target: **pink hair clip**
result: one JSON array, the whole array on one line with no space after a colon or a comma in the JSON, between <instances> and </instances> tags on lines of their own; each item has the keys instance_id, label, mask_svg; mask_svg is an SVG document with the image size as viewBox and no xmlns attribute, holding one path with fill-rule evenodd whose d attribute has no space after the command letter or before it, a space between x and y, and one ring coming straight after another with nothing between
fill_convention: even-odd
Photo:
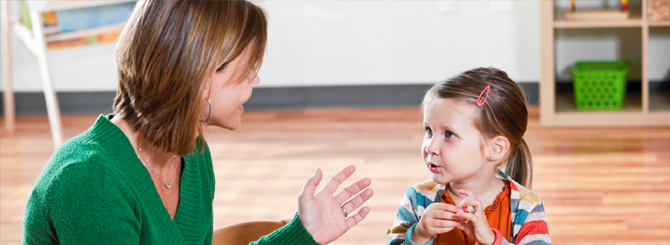
<instances>
[{"instance_id":1,"label":"pink hair clip","mask_svg":"<svg viewBox=\"0 0 670 245\"><path fill-rule=\"evenodd\" d=\"M482 91L477 99L476 104L479 106L483 106L485 103L487 99L491 88L490 85L486 85L488 86ZM485 91L486 93L483 99L482 98L482 94L483 96Z\"/></svg>"}]
</instances>

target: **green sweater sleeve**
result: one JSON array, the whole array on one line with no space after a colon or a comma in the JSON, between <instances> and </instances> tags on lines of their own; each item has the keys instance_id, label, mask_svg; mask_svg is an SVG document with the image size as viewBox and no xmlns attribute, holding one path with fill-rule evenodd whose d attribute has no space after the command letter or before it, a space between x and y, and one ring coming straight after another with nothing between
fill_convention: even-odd
<instances>
[{"instance_id":1,"label":"green sweater sleeve","mask_svg":"<svg viewBox=\"0 0 670 245\"><path fill-rule=\"evenodd\" d=\"M209 245L213 244L213 224L212 224L209 229L208 233L206 234L205 239L203 244L205 245Z\"/></svg>"},{"instance_id":2,"label":"green sweater sleeve","mask_svg":"<svg viewBox=\"0 0 670 245\"><path fill-rule=\"evenodd\" d=\"M50 213L52 227L57 235L58 241L62 244L140 244L141 221L136 216L137 207L136 199L127 186L123 185L119 175L105 167L95 164L88 163L86 164L73 164L66 167L55 178L46 197L46 212Z\"/></svg>"},{"instance_id":3,"label":"green sweater sleeve","mask_svg":"<svg viewBox=\"0 0 670 245\"><path fill-rule=\"evenodd\" d=\"M319 245L307 231L304 227L299 218L297 212L291 222L270 234L261 238L257 241L250 244L251 245L264 245L268 244L279 245L291 245L295 244L308 245L310 244L315 245Z\"/></svg>"}]
</instances>

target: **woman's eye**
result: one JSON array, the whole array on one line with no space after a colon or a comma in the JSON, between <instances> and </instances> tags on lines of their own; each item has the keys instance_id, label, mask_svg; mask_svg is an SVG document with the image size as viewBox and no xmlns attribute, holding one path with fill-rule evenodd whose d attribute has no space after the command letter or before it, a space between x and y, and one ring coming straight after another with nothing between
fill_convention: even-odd
<instances>
[{"instance_id":1,"label":"woman's eye","mask_svg":"<svg viewBox=\"0 0 670 245\"><path fill-rule=\"evenodd\" d=\"M451 133L453 132L447 131L445 133L445 137L448 138L455 138L455 134Z\"/></svg>"},{"instance_id":2,"label":"woman's eye","mask_svg":"<svg viewBox=\"0 0 670 245\"><path fill-rule=\"evenodd\" d=\"M218 72L224 70L226 66L228 63L227 61L226 63L223 63L219 68L218 67L216 71Z\"/></svg>"},{"instance_id":3,"label":"woman's eye","mask_svg":"<svg viewBox=\"0 0 670 245\"><path fill-rule=\"evenodd\" d=\"M433 135L431 134L433 134L431 129L429 128L425 128L426 134L426 135L431 136Z\"/></svg>"}]
</instances>

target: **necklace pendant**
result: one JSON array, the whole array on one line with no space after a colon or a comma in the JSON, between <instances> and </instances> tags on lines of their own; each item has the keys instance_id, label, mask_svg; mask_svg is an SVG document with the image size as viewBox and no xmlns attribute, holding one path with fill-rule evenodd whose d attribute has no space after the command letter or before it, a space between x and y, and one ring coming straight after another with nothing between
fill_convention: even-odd
<instances>
[{"instance_id":1,"label":"necklace pendant","mask_svg":"<svg viewBox=\"0 0 670 245\"><path fill-rule=\"evenodd\" d=\"M164 185L169 189L171 188L171 184L166 184L168 185Z\"/></svg>"}]
</instances>

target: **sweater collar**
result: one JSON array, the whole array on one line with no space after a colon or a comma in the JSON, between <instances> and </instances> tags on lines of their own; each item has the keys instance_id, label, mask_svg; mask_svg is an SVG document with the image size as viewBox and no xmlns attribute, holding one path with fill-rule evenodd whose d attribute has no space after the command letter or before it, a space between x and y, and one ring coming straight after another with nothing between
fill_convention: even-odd
<instances>
[{"instance_id":1,"label":"sweater collar","mask_svg":"<svg viewBox=\"0 0 670 245\"><path fill-rule=\"evenodd\" d=\"M109 150L108 154L115 162L119 171L123 173L129 184L139 194L139 198L146 204L146 208L150 216L155 218L158 225L158 231L164 240L174 242L174 244L185 244L185 240L181 234L184 227L180 224L186 223L180 219L188 218L191 212L184 212L189 210L183 210L183 206L185 193L198 192L189 188L191 186L182 184L194 181L187 172L193 168L189 166L190 157L185 157L183 162L182 177L180 181L180 199L174 221L170 216L162 202L155 186L148 171L143 164L138 158L133 147L123 131L110 121L114 115L110 114L106 116L101 115L97 120L92 130L94 135L98 135L102 149Z\"/></svg>"}]
</instances>

